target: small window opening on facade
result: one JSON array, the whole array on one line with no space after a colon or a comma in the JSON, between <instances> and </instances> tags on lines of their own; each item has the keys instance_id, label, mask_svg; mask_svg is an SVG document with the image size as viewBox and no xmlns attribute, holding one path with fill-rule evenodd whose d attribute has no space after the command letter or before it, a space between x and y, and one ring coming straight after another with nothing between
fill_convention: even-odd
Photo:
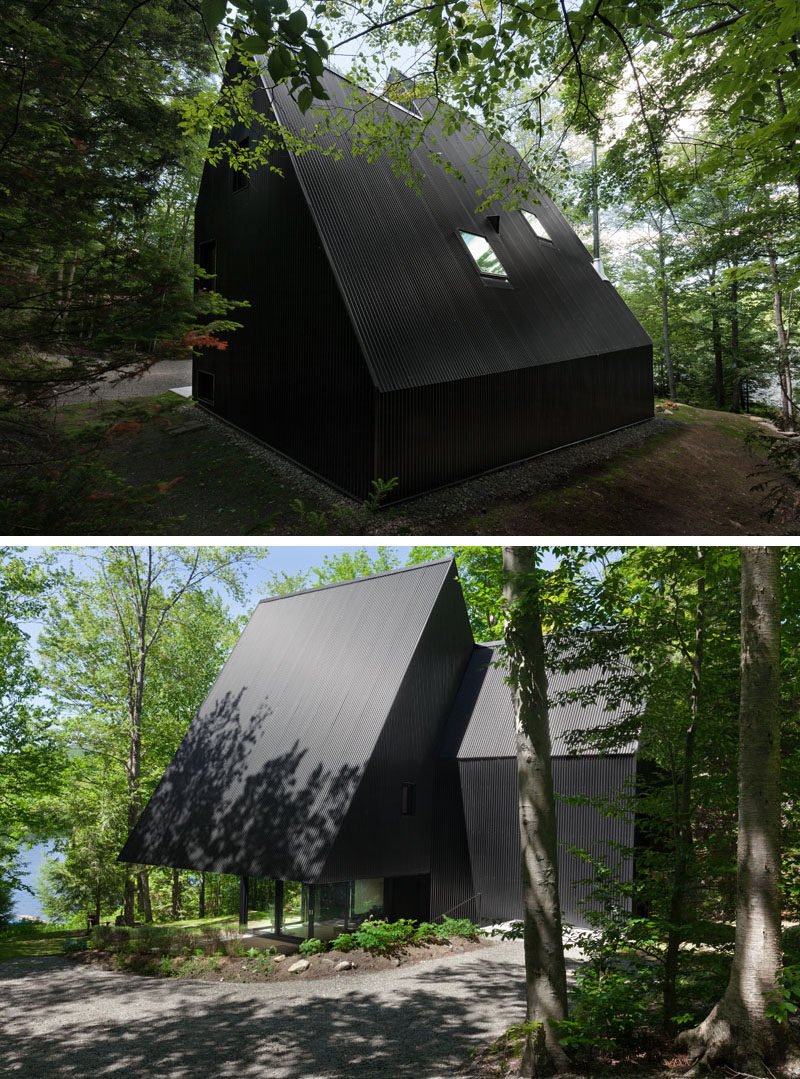
<instances>
[{"instance_id":1,"label":"small window opening on facade","mask_svg":"<svg viewBox=\"0 0 800 1079\"><path fill-rule=\"evenodd\" d=\"M210 372L199 370L197 372L197 399L210 404L214 404L215 375Z\"/></svg>"},{"instance_id":2,"label":"small window opening on facade","mask_svg":"<svg viewBox=\"0 0 800 1079\"><path fill-rule=\"evenodd\" d=\"M491 278L507 279L507 274L498 257L488 240L483 236L460 230L459 234L466 245L481 274Z\"/></svg>"},{"instance_id":3,"label":"small window opening on facade","mask_svg":"<svg viewBox=\"0 0 800 1079\"><path fill-rule=\"evenodd\" d=\"M216 289L217 260L216 249L216 241L201 242L198 246L197 262L201 269L209 276L205 277L199 277L195 279L195 291L203 289L212 291Z\"/></svg>"},{"instance_id":4,"label":"small window opening on facade","mask_svg":"<svg viewBox=\"0 0 800 1079\"><path fill-rule=\"evenodd\" d=\"M539 238L547 242L552 243L552 239L548 232L537 216L533 212L526 210L522 210L522 214L527 222Z\"/></svg>"},{"instance_id":5,"label":"small window opening on facade","mask_svg":"<svg viewBox=\"0 0 800 1079\"><path fill-rule=\"evenodd\" d=\"M415 815L416 811L416 784L403 783L401 787L401 815Z\"/></svg>"},{"instance_id":6,"label":"small window opening on facade","mask_svg":"<svg viewBox=\"0 0 800 1079\"><path fill-rule=\"evenodd\" d=\"M240 169L234 169L232 186L233 192L237 192L249 188L249 173ZM249 137L238 141L238 148L246 154L249 149Z\"/></svg>"}]
</instances>

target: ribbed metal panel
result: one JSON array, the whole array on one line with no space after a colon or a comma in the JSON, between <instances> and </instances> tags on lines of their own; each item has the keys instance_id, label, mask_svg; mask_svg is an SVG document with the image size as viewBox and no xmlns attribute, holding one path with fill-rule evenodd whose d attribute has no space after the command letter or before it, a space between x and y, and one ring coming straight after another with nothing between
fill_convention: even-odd
<instances>
[{"instance_id":1,"label":"ribbed metal panel","mask_svg":"<svg viewBox=\"0 0 800 1079\"><path fill-rule=\"evenodd\" d=\"M437 763L431 858L431 902L430 917L436 919L449 912L455 917L466 917L477 920L482 914L473 898L477 890L473 885L457 760L441 758Z\"/></svg>"},{"instance_id":2,"label":"ribbed metal panel","mask_svg":"<svg viewBox=\"0 0 800 1079\"><path fill-rule=\"evenodd\" d=\"M431 131L429 137L464 174L465 184L431 163L424 148L413 159L425 178L421 199L395 174L385 157L375 161L348 153L348 138L324 130L324 122L312 134L318 145L345 149L340 161L314 152L293 159L298 177L335 272L378 391L388 392L457 381L529 367L652 347L648 337L609 282L601 281L583 244L548 198L535 208L555 243L539 241L518 210L490 209L501 221L497 234L474 211L489 177L470 160L489 149L483 133L473 127L451 135ZM460 228L480 233L489 238L507 272L511 288L486 287L458 235ZM276 114L291 132L299 132L316 122L300 113L285 86L273 89ZM353 85L330 71L322 78L331 101L323 110L352 111ZM380 121L388 114L402 127L414 121L406 112L380 99L365 105L359 107ZM595 415L613 406L612 398L590 401ZM652 414L652 399L637 419Z\"/></svg>"},{"instance_id":3,"label":"ribbed metal panel","mask_svg":"<svg viewBox=\"0 0 800 1079\"><path fill-rule=\"evenodd\" d=\"M398 477L397 497L405 497L543 453L551 449L632 424L653 414L652 357L649 347L525 368L457 382L431 385L378 396L376 474L382 478Z\"/></svg>"},{"instance_id":4,"label":"ribbed metal panel","mask_svg":"<svg viewBox=\"0 0 800 1079\"><path fill-rule=\"evenodd\" d=\"M470 664L455 701L441 747L442 755L462 759L504 757L516 757L515 720L511 690L506 682L504 669L496 664L499 653L499 644L482 644L475 647ZM548 672L548 694L551 701L549 712L552 757L570 753L567 737L570 732L591 729L613 723L628 711L625 707L608 709L604 697L599 693L591 705L584 706L578 701L563 701L562 696L573 690L579 692L594 684L603 675L599 666L567 673L552 670ZM620 747L620 754L634 753L635 744Z\"/></svg>"},{"instance_id":5,"label":"ribbed metal panel","mask_svg":"<svg viewBox=\"0 0 800 1079\"><path fill-rule=\"evenodd\" d=\"M217 290L229 298L248 301L250 306L231 315L244 326L230 336L224 352L208 349L194 360L195 380L198 369L215 375L215 400L206 407L343 488L366 496L373 473L374 443L374 390L346 309L289 158L286 152L275 155L271 163L283 171L282 178L265 166L252 171L248 188L233 192L232 173L226 166L205 167L196 211L195 244L214 239L217 250Z\"/></svg>"},{"instance_id":6,"label":"ribbed metal panel","mask_svg":"<svg viewBox=\"0 0 800 1079\"><path fill-rule=\"evenodd\" d=\"M404 877L430 873L437 748L454 697L472 653L473 639L454 562L432 609L427 592L420 591L410 613L416 626L427 618L417 646L393 701L385 700L386 719L349 812L321 873L321 880L356 879L360 877ZM413 783L417 795L414 815L401 815L401 785ZM399 617L398 611L391 611L391 618ZM378 615L387 618L385 607Z\"/></svg>"},{"instance_id":7,"label":"ribbed metal panel","mask_svg":"<svg viewBox=\"0 0 800 1079\"><path fill-rule=\"evenodd\" d=\"M482 917L502 921L520 916L522 908L519 827L517 801L517 764L515 758L458 761L474 891L482 892ZM559 889L563 921L576 925L586 925L585 914L581 904L587 900L590 886L581 882L591 877L591 872L584 862L569 852L570 847L585 849L611 866L620 866L620 856L614 844L633 847L633 821L605 817L591 806L571 806L559 801L557 807ZM608 796L619 790L635 775L636 759L631 755L613 757L553 758L553 782L556 795ZM631 863L629 858L621 868L621 877L630 879Z\"/></svg>"},{"instance_id":8,"label":"ribbed metal panel","mask_svg":"<svg viewBox=\"0 0 800 1079\"><path fill-rule=\"evenodd\" d=\"M376 778L394 750L405 753L404 762L409 769L428 755L432 761L419 773L421 821L430 821L433 749L455 688L470 655L471 636L452 560L444 560L351 582L260 602L120 855L122 860L296 880L316 880L366 771L377 798ZM397 843L404 864L394 866L392 875L423 870L404 866L428 861L426 837L424 856L416 857L405 844ZM356 823L373 853L376 840L364 805ZM338 877L384 875L378 870ZM413 842L419 842L421 829L412 824ZM458 628L458 602L467 636ZM395 799L385 792L389 805L399 801L399 781ZM383 764L367 769L374 754ZM428 679L434 679L434 689L427 694Z\"/></svg>"}]
</instances>

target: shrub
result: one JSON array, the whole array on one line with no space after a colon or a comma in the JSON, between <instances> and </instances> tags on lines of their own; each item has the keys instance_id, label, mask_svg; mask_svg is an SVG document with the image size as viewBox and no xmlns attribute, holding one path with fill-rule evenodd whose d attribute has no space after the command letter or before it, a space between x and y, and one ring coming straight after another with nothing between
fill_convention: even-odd
<instances>
[{"instance_id":1,"label":"shrub","mask_svg":"<svg viewBox=\"0 0 800 1079\"><path fill-rule=\"evenodd\" d=\"M569 1018L555 1023L562 1045L571 1051L576 1058L590 1058L597 1053L609 1053L619 1048L633 1044L641 1027L646 1023L654 996L654 978L650 970L635 970L607 969L602 973L590 966L577 971Z\"/></svg>"},{"instance_id":2,"label":"shrub","mask_svg":"<svg viewBox=\"0 0 800 1079\"><path fill-rule=\"evenodd\" d=\"M62 952L69 954L78 952L87 949L89 942L86 938L65 938L62 942Z\"/></svg>"},{"instance_id":3,"label":"shrub","mask_svg":"<svg viewBox=\"0 0 800 1079\"><path fill-rule=\"evenodd\" d=\"M348 952L360 947L355 934L350 932L340 934L331 941L330 948L343 952Z\"/></svg>"},{"instance_id":4,"label":"shrub","mask_svg":"<svg viewBox=\"0 0 800 1079\"><path fill-rule=\"evenodd\" d=\"M476 940L481 936L486 935L484 931L468 919L454 919L445 917L438 929L438 936L446 938L451 938L455 937L465 939Z\"/></svg>"},{"instance_id":5,"label":"shrub","mask_svg":"<svg viewBox=\"0 0 800 1079\"><path fill-rule=\"evenodd\" d=\"M299 953L304 957L318 954L326 950L326 946L319 938L310 938L303 941L299 946Z\"/></svg>"}]
</instances>

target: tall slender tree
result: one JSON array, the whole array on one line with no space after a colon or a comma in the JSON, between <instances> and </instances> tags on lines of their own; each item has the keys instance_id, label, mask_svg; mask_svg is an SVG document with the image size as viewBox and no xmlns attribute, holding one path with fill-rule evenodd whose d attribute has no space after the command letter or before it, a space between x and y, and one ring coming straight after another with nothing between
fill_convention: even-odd
<instances>
[{"instance_id":1,"label":"tall slender tree","mask_svg":"<svg viewBox=\"0 0 800 1079\"><path fill-rule=\"evenodd\" d=\"M680 1035L678 1043L688 1049L694 1061L690 1075L724 1063L750 1074L764 1075L769 1065L783 1064L787 1074L800 1075L800 1054L789 1038L787 1026L767 1016L768 995L776 991L781 964L780 843L781 828L780 699L781 653L780 549L775 547L741 547L741 645L739 729L736 942L729 981L725 993L701 1025Z\"/></svg>"},{"instance_id":2,"label":"tall slender tree","mask_svg":"<svg viewBox=\"0 0 800 1079\"><path fill-rule=\"evenodd\" d=\"M568 1070L568 1060L550 1022L567 1017L567 987L558 886L556 816L552 777L545 656L540 611L537 549L533 547L503 547L504 598L506 603L505 656L514 702L516 728L526 984L527 1021L534 1027L527 1039L522 1064L523 1076L545 1075Z\"/></svg>"}]
</instances>

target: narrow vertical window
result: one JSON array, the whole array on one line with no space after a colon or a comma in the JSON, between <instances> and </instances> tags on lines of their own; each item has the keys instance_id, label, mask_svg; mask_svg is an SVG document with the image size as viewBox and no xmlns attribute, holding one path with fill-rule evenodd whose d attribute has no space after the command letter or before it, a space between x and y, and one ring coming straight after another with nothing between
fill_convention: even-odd
<instances>
[{"instance_id":1,"label":"narrow vertical window","mask_svg":"<svg viewBox=\"0 0 800 1079\"><path fill-rule=\"evenodd\" d=\"M401 787L401 815L415 815L416 809L416 784L410 784L404 783Z\"/></svg>"},{"instance_id":2,"label":"narrow vertical window","mask_svg":"<svg viewBox=\"0 0 800 1079\"><path fill-rule=\"evenodd\" d=\"M215 376L210 372L198 370L196 383L197 387L197 399L210 404L214 404L214 390Z\"/></svg>"}]
</instances>

